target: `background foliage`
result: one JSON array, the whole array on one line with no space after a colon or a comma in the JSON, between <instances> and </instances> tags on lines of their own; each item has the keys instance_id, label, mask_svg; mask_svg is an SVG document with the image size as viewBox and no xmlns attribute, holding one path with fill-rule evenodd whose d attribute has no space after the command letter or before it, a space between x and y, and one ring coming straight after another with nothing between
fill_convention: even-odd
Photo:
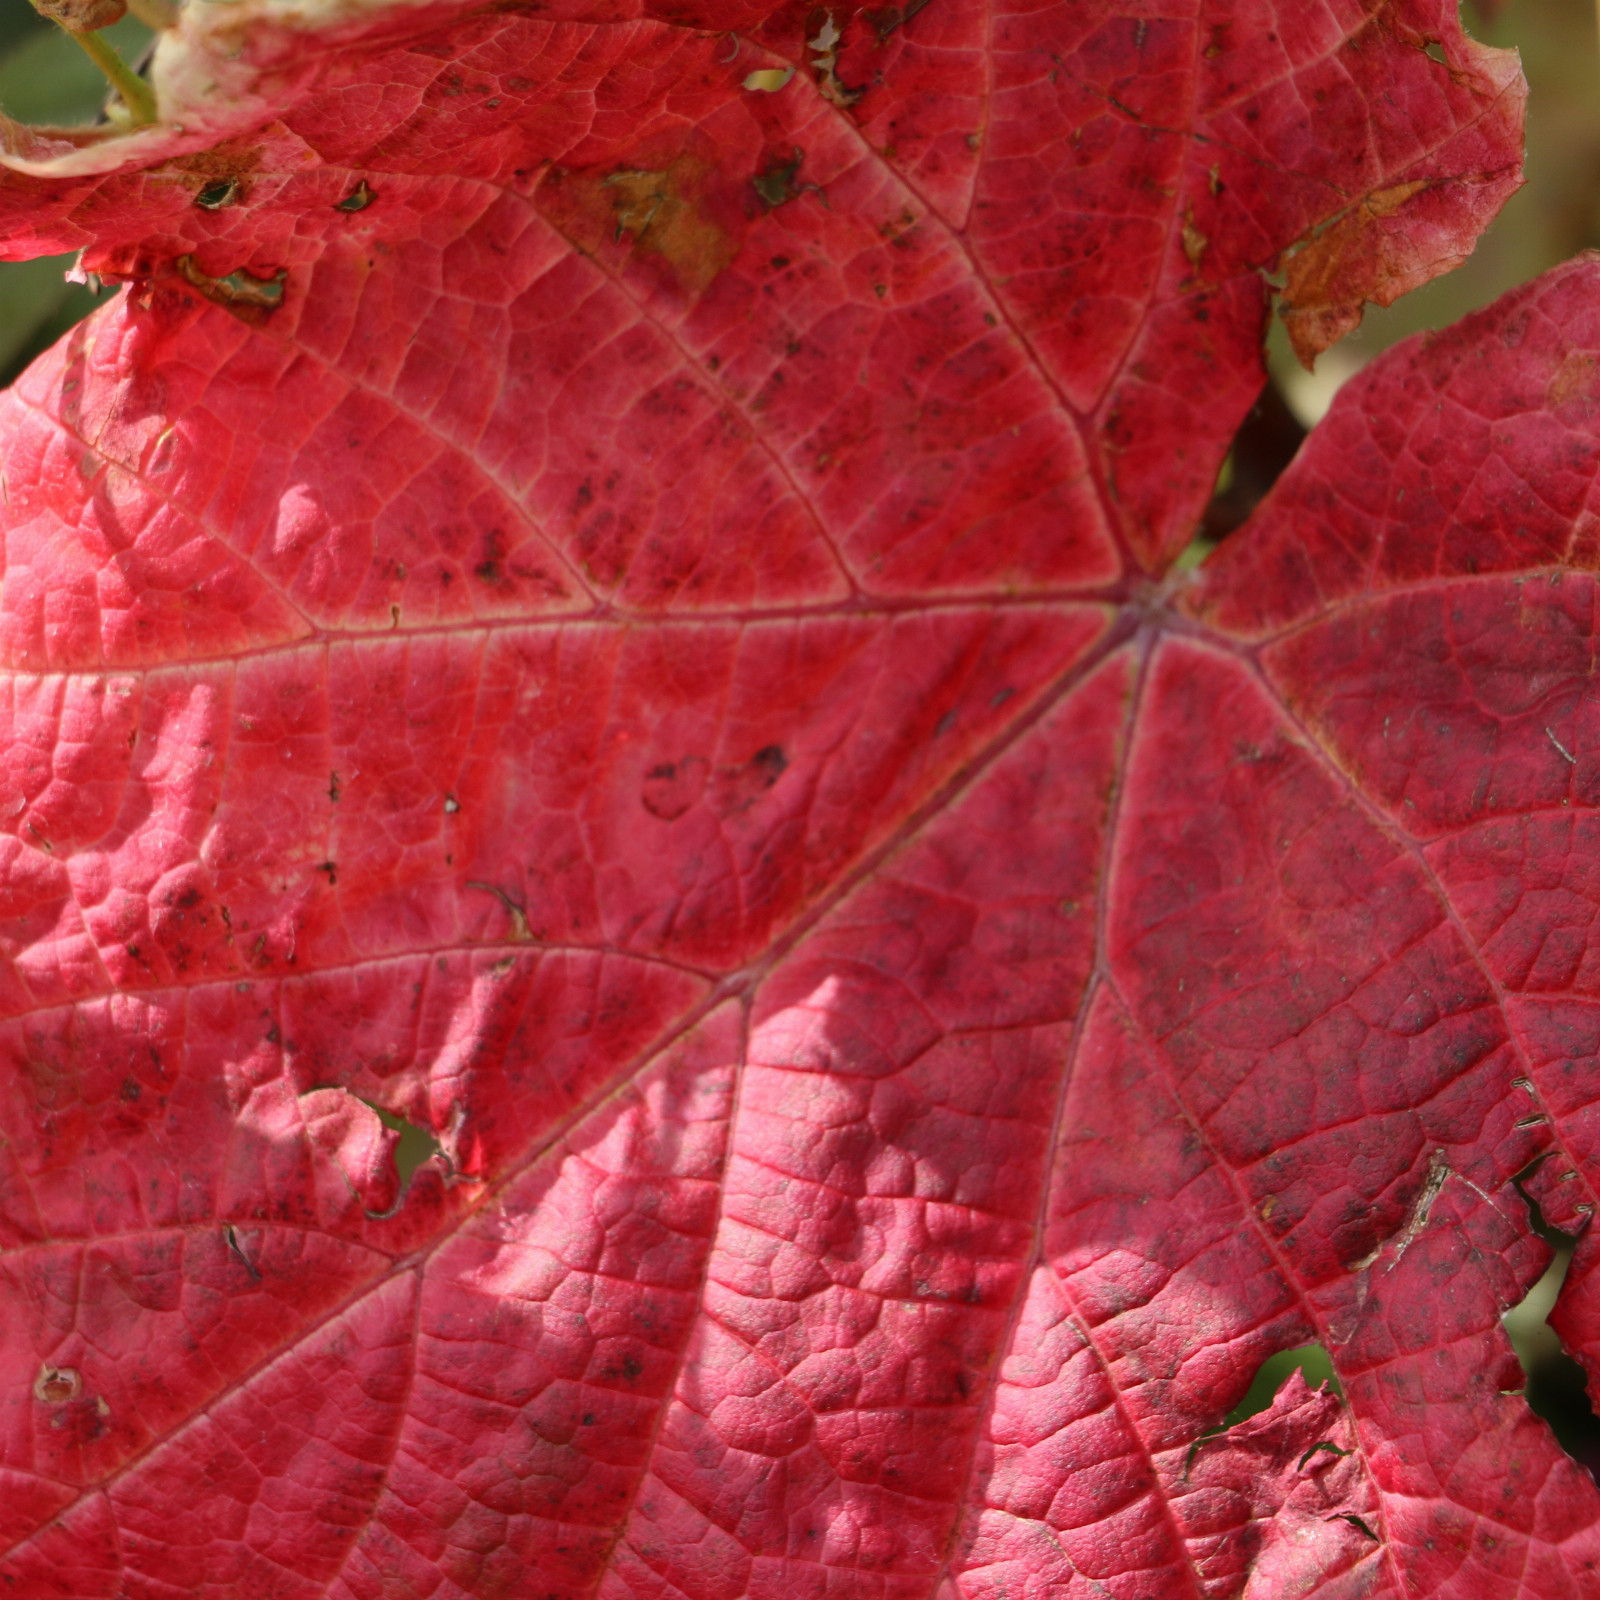
<instances>
[{"instance_id":1,"label":"background foliage","mask_svg":"<svg viewBox=\"0 0 1600 1600\"><path fill-rule=\"evenodd\" d=\"M16 119L37 124L76 124L96 121L106 97L106 81L81 49L61 30L37 14L24 0L0 0L0 108ZM70 326L94 309L98 299L87 287L65 282L72 256L0 263L0 380L7 384ZM149 30L129 15L104 33L131 62L142 59L152 38Z\"/></svg>"}]
</instances>

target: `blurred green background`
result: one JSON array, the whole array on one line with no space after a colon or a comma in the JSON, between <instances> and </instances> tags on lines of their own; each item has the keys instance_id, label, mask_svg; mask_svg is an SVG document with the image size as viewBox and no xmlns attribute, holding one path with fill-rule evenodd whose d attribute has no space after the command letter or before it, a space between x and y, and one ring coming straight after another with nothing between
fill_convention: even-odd
<instances>
[{"instance_id":1,"label":"blurred green background","mask_svg":"<svg viewBox=\"0 0 1600 1600\"><path fill-rule=\"evenodd\" d=\"M25 0L0 0L0 108L15 119L36 124L92 124L99 116L107 94L106 80L85 54L60 28L40 17ZM9 384L30 361L98 303L89 288L64 282L72 255L0 264L0 383ZM130 16L103 32L129 62L141 60L151 38L150 30Z\"/></svg>"},{"instance_id":2,"label":"blurred green background","mask_svg":"<svg viewBox=\"0 0 1600 1600\"><path fill-rule=\"evenodd\" d=\"M1313 375L1298 368L1276 323L1268 350L1275 385L1256 416L1260 459L1253 475L1245 470L1241 435L1238 504L1224 505L1235 468L1231 459L1217 502L1218 520L1197 543L1196 556L1240 521L1297 444L1301 429L1320 419L1339 384L1387 346L1420 329L1442 327L1582 249L1600 247L1600 39L1595 0L1516 0L1497 6L1468 1L1463 15L1471 32L1488 43L1519 48L1531 88L1527 129L1527 185L1507 206L1466 266L1382 311L1370 310L1360 330L1321 358ZM21 121L52 124L92 122L101 114L107 91L99 72L75 44L22 0L0 0L0 108ZM1551 1421L1564 1445L1600 1475L1600 1429L1589 1409L1580 1374L1545 1323L1571 1252L1557 1236L1549 1236L1558 1249L1550 1273L1506 1322L1529 1375L1529 1402ZM89 289L63 281L71 256L0 265L0 383L6 383L98 302ZM1331 1372L1321 1347L1309 1346L1272 1358L1229 1422L1263 1409L1288 1373L1299 1367L1316 1383ZM105 32L127 60L138 62L149 45L150 31L130 17Z\"/></svg>"}]
</instances>

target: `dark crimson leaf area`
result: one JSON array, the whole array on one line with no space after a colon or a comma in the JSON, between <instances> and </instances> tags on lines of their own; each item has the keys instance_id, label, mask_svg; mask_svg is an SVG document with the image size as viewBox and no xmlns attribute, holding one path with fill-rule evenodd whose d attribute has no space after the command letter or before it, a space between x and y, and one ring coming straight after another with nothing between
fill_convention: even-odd
<instances>
[{"instance_id":1,"label":"dark crimson leaf area","mask_svg":"<svg viewBox=\"0 0 1600 1600\"><path fill-rule=\"evenodd\" d=\"M1197 571L1181 561L1260 385L1270 302L1307 360L1381 304L1458 262L1519 180L1523 86L1514 59L1465 38L1452 1L932 0L899 8L584 0L477 8L335 0L193 0L155 57L159 121L130 131L1 128L0 239L11 256L67 251L119 293L0 396L0 1586L9 1600L1358 1600L1586 1600L1600 1593L1600 1491L1530 1408L1502 1321L1551 1259L1529 1209L1579 1244L1551 1326L1600 1375L1600 1284L1588 1229L1600 1176L1599 263L1580 259L1448 332L1402 346L1349 385L1262 505ZM1268 1357L1315 1343L1338 1385L1291 1380L1256 1414L1226 1424Z\"/></svg>"}]
</instances>

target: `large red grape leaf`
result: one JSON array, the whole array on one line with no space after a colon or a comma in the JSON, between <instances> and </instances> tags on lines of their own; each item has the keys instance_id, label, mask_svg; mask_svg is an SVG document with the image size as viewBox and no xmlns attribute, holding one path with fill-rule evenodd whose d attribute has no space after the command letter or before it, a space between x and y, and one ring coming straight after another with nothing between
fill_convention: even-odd
<instances>
[{"instance_id":1,"label":"large red grape leaf","mask_svg":"<svg viewBox=\"0 0 1600 1600\"><path fill-rule=\"evenodd\" d=\"M1590 841L1600 757L1593 661L1600 266L1577 263L1450 334L1385 360L1345 396L1257 519L1188 587L1168 575L1259 381L1265 270L1281 259L1293 336L1309 354L1359 314L1457 260L1516 182L1521 90L1513 62L1463 39L1450 5L1224 7L1180 16L1093 3L774 11L713 1L652 11L193 4L157 63L165 121L124 138L7 133L0 225L13 253L68 248L128 288L2 398L4 736L0 743L0 1576L10 1597L1031 1597L1589 1596L1600 1579L1600 1495L1526 1408L1499 1318L1544 1266L1514 1177L1577 1233L1600 1175ZM1266 1355L1317 1338L1332 1355L1344 1398L1293 1381L1255 1418L1219 1429ZM1593 1250L1584 1242L1555 1321L1575 1353L1600 1363ZM378 1106L432 1132L438 1150L402 1185Z\"/></svg>"}]
</instances>

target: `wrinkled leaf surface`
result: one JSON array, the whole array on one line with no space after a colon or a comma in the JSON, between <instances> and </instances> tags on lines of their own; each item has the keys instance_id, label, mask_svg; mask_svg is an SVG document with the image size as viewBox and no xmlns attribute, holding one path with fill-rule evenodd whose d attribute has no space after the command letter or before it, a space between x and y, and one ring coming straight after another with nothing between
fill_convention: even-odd
<instances>
[{"instance_id":1,"label":"wrinkled leaf surface","mask_svg":"<svg viewBox=\"0 0 1600 1600\"><path fill-rule=\"evenodd\" d=\"M1445 335L1403 347L1351 385L1259 515L1190 581L1172 573L1258 386L1268 283L1307 358L1381 303L1457 261L1517 182L1522 90L1514 59L1471 44L1443 0L1142 7L1099 0L776 9L739 1L448 7L194 3L156 61L162 123L122 137L7 128L0 231L13 255L71 250L122 293L0 398L0 1579L13 1600L180 1596L909 1600L1592 1596L1600 1582L1600 1494L1528 1410L1501 1321L1546 1262L1515 1178L1562 1230L1583 1232L1600 1178L1596 608L1600 265L1577 262ZM1290 1381L1264 1413L1221 1427L1266 1356L1317 1341L1343 1393ZM1599 1372L1600 1306L1586 1239L1554 1323ZM431 1153L397 1165L407 1123Z\"/></svg>"}]
</instances>

